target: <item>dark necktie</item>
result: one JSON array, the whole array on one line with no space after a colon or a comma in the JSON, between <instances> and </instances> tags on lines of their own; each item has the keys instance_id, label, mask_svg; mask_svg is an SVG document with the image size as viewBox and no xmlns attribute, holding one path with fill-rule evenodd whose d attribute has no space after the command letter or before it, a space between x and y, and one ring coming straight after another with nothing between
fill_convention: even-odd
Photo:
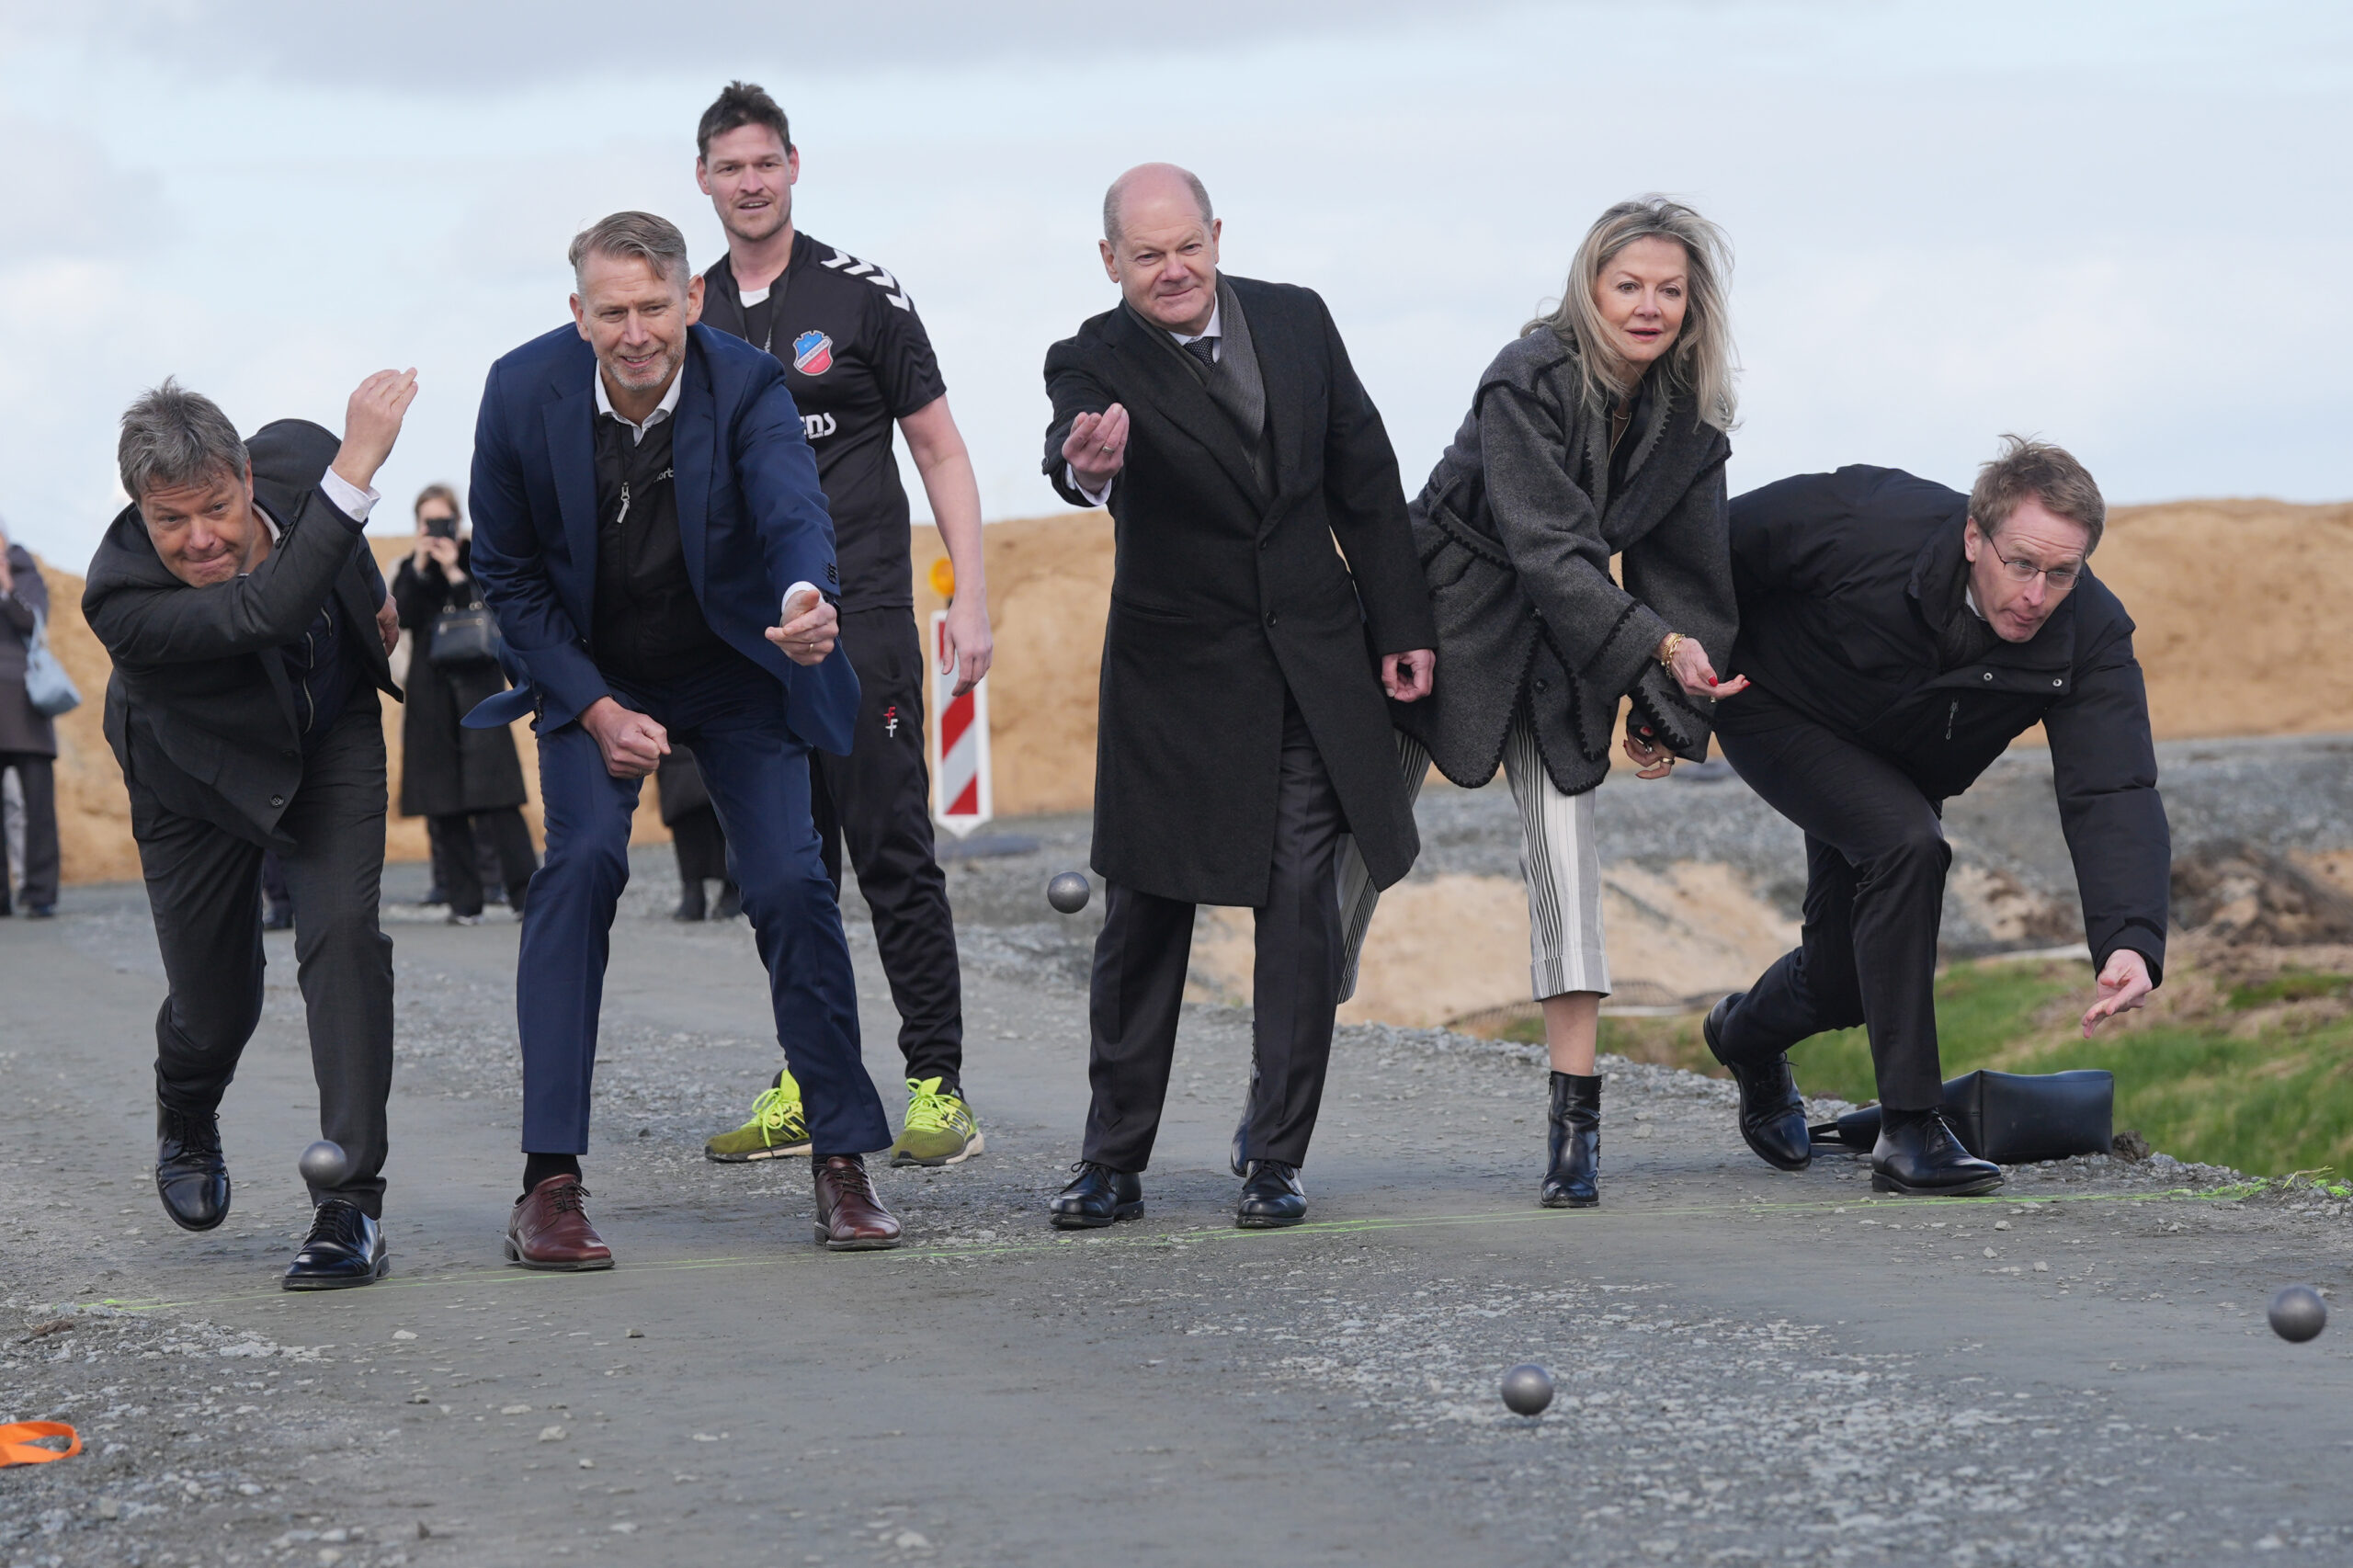
<instances>
[{"instance_id":1,"label":"dark necktie","mask_svg":"<svg viewBox=\"0 0 2353 1568\"><path fill-rule=\"evenodd\" d=\"M1214 336L1201 336L1180 344L1181 348L1198 360L1205 370L1213 369L1216 363L1216 346L1218 339Z\"/></svg>"}]
</instances>

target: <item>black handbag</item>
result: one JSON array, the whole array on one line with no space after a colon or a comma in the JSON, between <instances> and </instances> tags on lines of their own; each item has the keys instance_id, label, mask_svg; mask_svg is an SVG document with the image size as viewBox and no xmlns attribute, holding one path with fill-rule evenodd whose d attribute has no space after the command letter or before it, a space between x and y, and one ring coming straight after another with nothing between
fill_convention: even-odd
<instances>
[{"instance_id":1,"label":"black handbag","mask_svg":"<svg viewBox=\"0 0 2353 1568\"><path fill-rule=\"evenodd\" d=\"M2036 1075L1979 1070L1949 1080L1942 1087L1942 1109L1957 1138L1972 1155L2001 1165L2033 1163L2110 1152L2113 1136L2113 1077L2107 1070L2079 1070ZM1869 1106L1809 1130L1815 1148L1837 1147L1868 1153L1877 1142L1881 1127L1881 1108Z\"/></svg>"},{"instance_id":2,"label":"black handbag","mask_svg":"<svg viewBox=\"0 0 2353 1568\"><path fill-rule=\"evenodd\" d=\"M437 668L464 667L497 663L503 642L494 616L479 602L466 608L443 610L432 622L428 662Z\"/></svg>"}]
</instances>

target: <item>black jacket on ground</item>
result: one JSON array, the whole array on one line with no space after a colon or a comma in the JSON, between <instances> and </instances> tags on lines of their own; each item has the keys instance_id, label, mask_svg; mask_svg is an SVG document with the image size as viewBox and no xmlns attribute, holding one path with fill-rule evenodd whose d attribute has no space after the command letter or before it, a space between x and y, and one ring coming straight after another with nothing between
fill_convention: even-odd
<instances>
[{"instance_id":1,"label":"black jacket on ground","mask_svg":"<svg viewBox=\"0 0 2353 1568\"><path fill-rule=\"evenodd\" d=\"M1398 727L1420 740L1439 769L1457 785L1475 789L1494 778L1514 715L1528 713L1552 783L1566 794L1585 793L1605 779L1621 699L1674 750L1697 761L1707 754L1711 704L1692 704L1654 656L1670 631L1696 640L1727 676L1736 613L1726 542L1725 433L1697 419L1689 396L1653 381L1612 457L1609 419L1585 407L1576 356L1554 332L1536 331L1511 342L1483 374L1468 416L1411 509L1416 546L1434 595L1440 636L1436 689L1427 700L1391 708ZM1611 576L1611 556L1620 558L1623 585Z\"/></svg>"},{"instance_id":2,"label":"black jacket on ground","mask_svg":"<svg viewBox=\"0 0 2353 1568\"><path fill-rule=\"evenodd\" d=\"M135 503L111 522L90 566L84 599L85 618L114 662L105 709L105 731L123 771L175 812L210 822L251 842L283 848L278 819L304 774L295 694L278 650L300 638L331 595L343 614L342 632L377 688L399 698L373 617L386 588L358 528L326 497L319 483L340 445L337 437L308 421L284 420L265 426L247 440L257 499L279 523L283 533L267 558L252 574L198 588L174 576L157 557Z\"/></svg>"},{"instance_id":3,"label":"black jacket on ground","mask_svg":"<svg viewBox=\"0 0 2353 1568\"><path fill-rule=\"evenodd\" d=\"M1108 880L1162 897L1201 904L1264 904L1274 855L1286 688L1302 711L1375 884L1386 887L1406 874L1419 848L1378 675L1380 654L1437 646L1429 594L1414 551L1393 449L1321 299L1303 288L1228 278L1258 359L1271 433L1272 484L1261 485L1241 435L1176 348L1122 306L1094 318L1048 352L1044 372L1053 407L1043 467L1065 500L1086 504L1067 483L1061 446L1077 415L1122 403L1132 420L1124 463L1107 501L1115 525L1116 563L1101 670L1093 867Z\"/></svg>"},{"instance_id":4,"label":"black jacket on ground","mask_svg":"<svg viewBox=\"0 0 2353 1568\"><path fill-rule=\"evenodd\" d=\"M1758 689L1717 704L1716 728L1730 733L1809 720L1891 759L1934 802L1963 792L2025 730L2041 722L2049 739L2059 812L2078 881L2089 949L2099 964L2120 946L2138 949L2161 972L2169 906L2170 832L2161 800L2143 674L2132 651L2133 624L2117 597L2088 571L2030 642L1997 642L1982 658L1940 670L1938 642L1947 607L1960 603L1967 496L1901 471L1853 465L1832 473L1792 476L1732 501L1732 551L1741 624L1730 664Z\"/></svg>"},{"instance_id":5,"label":"black jacket on ground","mask_svg":"<svg viewBox=\"0 0 2353 1568\"><path fill-rule=\"evenodd\" d=\"M442 816L521 807L528 798L516 744L508 729L465 729L461 722L467 711L508 687L496 661L444 667L431 663L434 624L440 614L480 603L480 587L472 576L470 543L460 541L458 565L464 580L452 586L437 562L419 569L412 553L397 566L391 587L400 622L412 637L402 731L402 768L399 810L404 816Z\"/></svg>"}]
</instances>

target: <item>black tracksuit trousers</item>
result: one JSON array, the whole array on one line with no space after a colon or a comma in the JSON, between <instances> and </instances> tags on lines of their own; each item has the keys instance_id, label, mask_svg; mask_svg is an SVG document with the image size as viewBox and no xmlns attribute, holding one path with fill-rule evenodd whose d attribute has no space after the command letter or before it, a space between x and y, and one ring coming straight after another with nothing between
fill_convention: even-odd
<instances>
[{"instance_id":1,"label":"black tracksuit trousers","mask_svg":"<svg viewBox=\"0 0 2353 1568\"><path fill-rule=\"evenodd\" d=\"M1758 795L1804 832L1809 869L1801 947L1774 962L1729 1012L1720 1029L1720 1045L1727 1062L1766 1062L1816 1033L1867 1025L1880 1097L1891 1110L1923 1110L1941 1103L1941 1079L1933 992L1945 881L1951 857L1940 821L1941 801L1929 800L1892 761L1823 727L1801 721L1787 727L1749 733L1717 733L1726 759Z\"/></svg>"},{"instance_id":2,"label":"black tracksuit trousers","mask_svg":"<svg viewBox=\"0 0 2353 1568\"><path fill-rule=\"evenodd\" d=\"M847 612L841 616L840 641L861 684L860 705L852 751L847 757L812 749L812 801L824 867L839 892L845 848L872 916L878 951L902 1023L899 1040L909 1079L944 1078L949 1089L960 1089L962 1061L961 971L945 879L935 855L923 699L926 664L912 613L904 607Z\"/></svg>"}]
</instances>

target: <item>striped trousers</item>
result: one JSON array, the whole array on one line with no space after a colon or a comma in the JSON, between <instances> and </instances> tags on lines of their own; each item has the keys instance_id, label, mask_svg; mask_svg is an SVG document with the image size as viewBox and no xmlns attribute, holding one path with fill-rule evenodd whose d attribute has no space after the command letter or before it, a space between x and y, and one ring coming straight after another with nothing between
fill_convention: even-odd
<instances>
[{"instance_id":1,"label":"striped trousers","mask_svg":"<svg viewBox=\"0 0 2353 1568\"><path fill-rule=\"evenodd\" d=\"M1532 729L1517 719L1506 735L1504 767L1521 818L1523 874L1530 915L1530 988L1535 1000L1585 991L1607 995L1611 988L1604 943L1600 874L1594 813L1595 791L1565 796L1549 778ZM1350 838L1344 841L1339 868L1339 892L1346 938L1341 1001L1354 993L1360 953L1380 898ZM1417 799L1430 762L1421 743L1400 732L1395 734L1399 763L1410 799Z\"/></svg>"}]
</instances>

